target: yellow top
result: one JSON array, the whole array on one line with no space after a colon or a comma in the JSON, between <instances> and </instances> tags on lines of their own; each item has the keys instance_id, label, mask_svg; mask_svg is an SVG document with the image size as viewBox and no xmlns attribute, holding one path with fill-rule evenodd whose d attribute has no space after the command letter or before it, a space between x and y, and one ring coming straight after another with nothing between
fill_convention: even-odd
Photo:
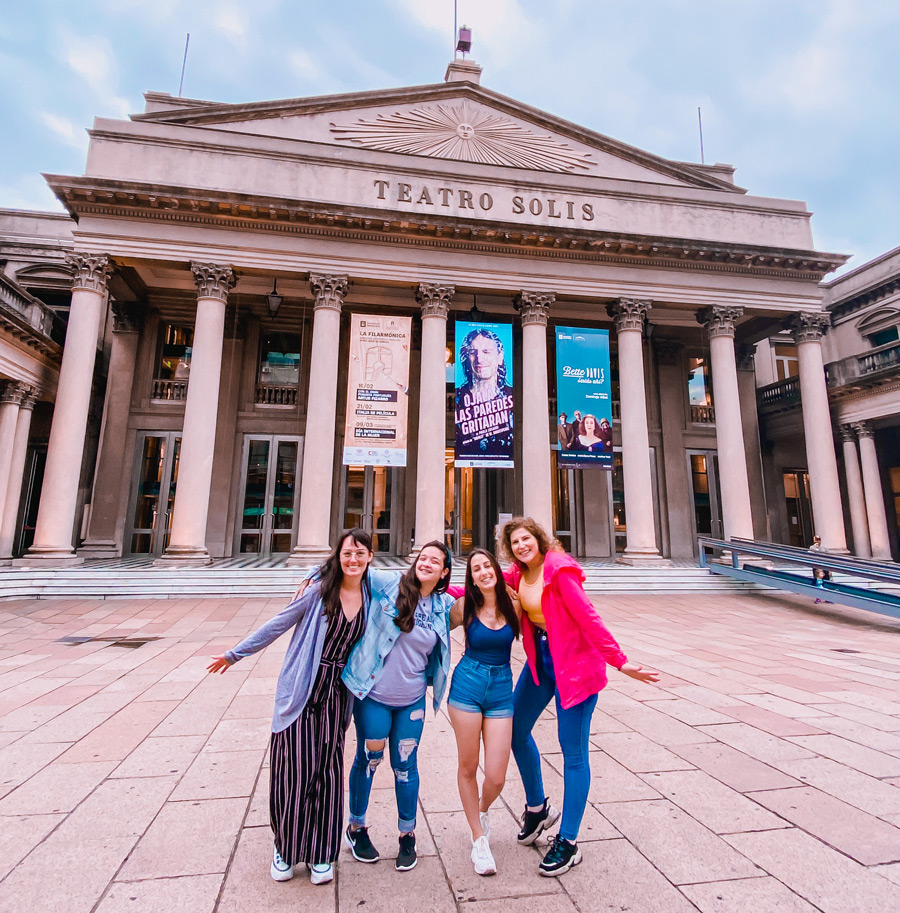
<instances>
[{"instance_id":1,"label":"yellow top","mask_svg":"<svg viewBox=\"0 0 900 913\"><path fill-rule=\"evenodd\" d=\"M545 618L542 610L541 599L543 588L543 573L541 572L534 583L527 583L523 574L520 580L518 592L522 608L533 624L546 628Z\"/></svg>"}]
</instances>

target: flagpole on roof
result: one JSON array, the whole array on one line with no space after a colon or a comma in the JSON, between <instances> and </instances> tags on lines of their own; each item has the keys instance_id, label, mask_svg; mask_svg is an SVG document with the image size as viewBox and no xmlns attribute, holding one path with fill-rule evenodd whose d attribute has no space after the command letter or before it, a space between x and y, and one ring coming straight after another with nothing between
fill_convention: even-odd
<instances>
[{"instance_id":1,"label":"flagpole on roof","mask_svg":"<svg viewBox=\"0 0 900 913\"><path fill-rule=\"evenodd\" d=\"M178 97L182 97L183 84L185 75L186 61L188 53L190 34L187 32L183 59L183 63L180 82L179 86Z\"/></svg>"}]
</instances>

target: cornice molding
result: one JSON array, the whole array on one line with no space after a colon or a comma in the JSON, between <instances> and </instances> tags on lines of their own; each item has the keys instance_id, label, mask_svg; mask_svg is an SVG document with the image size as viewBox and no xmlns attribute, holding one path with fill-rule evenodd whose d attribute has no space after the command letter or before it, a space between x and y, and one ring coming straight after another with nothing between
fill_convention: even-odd
<instances>
[{"instance_id":1,"label":"cornice molding","mask_svg":"<svg viewBox=\"0 0 900 913\"><path fill-rule=\"evenodd\" d=\"M457 249L522 256L604 262L818 281L847 260L843 255L681 239L631 235L617 232L521 225L517 223L487 222L428 214L386 211L361 207L350 208L302 201L210 192L194 193L184 188L130 185L113 189L84 184L86 179L67 179L67 186L53 185L61 201L75 215L160 220L195 226L206 225L244 230L336 237L357 241Z\"/></svg>"}]
</instances>

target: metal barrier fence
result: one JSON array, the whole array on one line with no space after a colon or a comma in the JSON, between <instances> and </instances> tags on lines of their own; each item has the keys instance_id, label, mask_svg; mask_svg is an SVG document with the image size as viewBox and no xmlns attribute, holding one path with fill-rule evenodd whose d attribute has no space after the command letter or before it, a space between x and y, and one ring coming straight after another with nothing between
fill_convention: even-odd
<instances>
[{"instance_id":1,"label":"metal barrier fence","mask_svg":"<svg viewBox=\"0 0 900 913\"><path fill-rule=\"evenodd\" d=\"M900 597L862 584L858 581L885 583L900 585L900 568L895 564L769 543L764 543L738 538L727 540L699 537L699 564L713 573L793 592L900 618ZM852 581L830 579L817 580L814 575L814 568L856 578ZM749 563L757 561L794 565L789 569L769 566L765 563ZM729 559L710 561L710 554L721 556Z\"/></svg>"}]
</instances>

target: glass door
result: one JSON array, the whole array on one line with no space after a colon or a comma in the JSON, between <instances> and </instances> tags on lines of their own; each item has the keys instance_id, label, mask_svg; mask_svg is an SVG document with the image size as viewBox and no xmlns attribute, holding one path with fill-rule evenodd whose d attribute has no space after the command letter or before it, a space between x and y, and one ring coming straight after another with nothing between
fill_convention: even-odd
<instances>
[{"instance_id":1,"label":"glass door","mask_svg":"<svg viewBox=\"0 0 900 913\"><path fill-rule=\"evenodd\" d=\"M241 489L242 495L237 546L238 553L265 555L289 553L294 545L294 520L299 492L297 478L301 443L298 437L247 435L244 440Z\"/></svg>"},{"instance_id":2,"label":"glass door","mask_svg":"<svg viewBox=\"0 0 900 913\"><path fill-rule=\"evenodd\" d=\"M705 536L720 538L724 535L719 487L717 451L686 451L691 484L693 513L692 517L694 537Z\"/></svg>"},{"instance_id":3,"label":"glass door","mask_svg":"<svg viewBox=\"0 0 900 913\"><path fill-rule=\"evenodd\" d=\"M126 533L125 554L159 557L165 550L169 540L177 481L181 439L181 432L138 432L133 490L129 515L130 525Z\"/></svg>"},{"instance_id":4,"label":"glass door","mask_svg":"<svg viewBox=\"0 0 900 913\"><path fill-rule=\"evenodd\" d=\"M379 466L346 466L343 490L343 529L360 528L372 535L374 554L395 554L394 527L392 507L393 495L397 487L396 468Z\"/></svg>"},{"instance_id":5,"label":"glass door","mask_svg":"<svg viewBox=\"0 0 900 913\"><path fill-rule=\"evenodd\" d=\"M801 470L783 472L783 479L788 526L789 545L807 549L812 542L813 532L813 525L808 472Z\"/></svg>"}]
</instances>

